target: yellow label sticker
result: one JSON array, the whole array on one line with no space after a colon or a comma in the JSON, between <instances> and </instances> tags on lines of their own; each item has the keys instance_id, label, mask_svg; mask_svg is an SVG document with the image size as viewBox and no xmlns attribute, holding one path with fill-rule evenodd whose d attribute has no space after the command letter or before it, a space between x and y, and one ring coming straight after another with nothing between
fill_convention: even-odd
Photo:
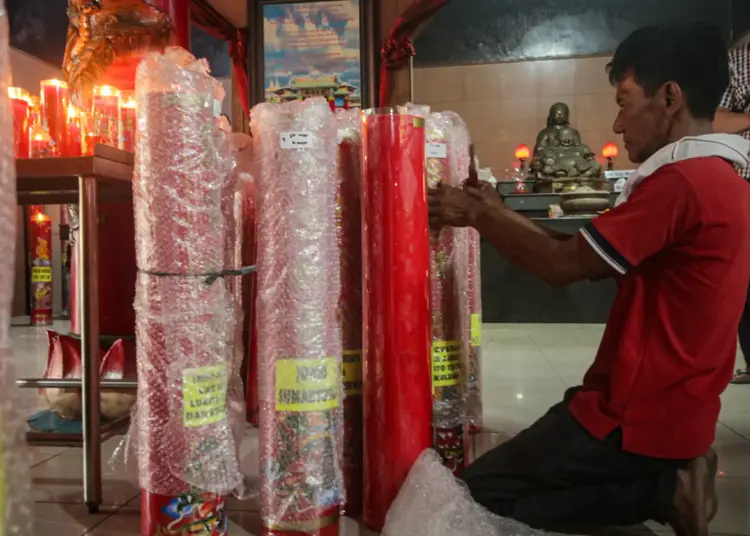
<instances>
[{"instance_id":1,"label":"yellow label sticker","mask_svg":"<svg viewBox=\"0 0 750 536\"><path fill-rule=\"evenodd\" d=\"M461 364L460 362L461 352L461 345L459 341L435 341L432 345L432 382L433 388L454 386L459 384Z\"/></svg>"},{"instance_id":2,"label":"yellow label sticker","mask_svg":"<svg viewBox=\"0 0 750 536\"><path fill-rule=\"evenodd\" d=\"M31 268L31 283L47 283L52 282L52 268L48 266L35 266Z\"/></svg>"},{"instance_id":3,"label":"yellow label sticker","mask_svg":"<svg viewBox=\"0 0 750 536\"><path fill-rule=\"evenodd\" d=\"M339 379L340 371L335 358L331 357L326 357L321 359L280 359L276 361L276 410L281 411L294 411L298 412L315 411L322 411L337 408L339 404Z\"/></svg>"},{"instance_id":4,"label":"yellow label sticker","mask_svg":"<svg viewBox=\"0 0 750 536\"><path fill-rule=\"evenodd\" d=\"M482 338L482 317L481 313L477 314L471 314L471 331L470 333L471 337L471 347L480 347Z\"/></svg>"},{"instance_id":5,"label":"yellow label sticker","mask_svg":"<svg viewBox=\"0 0 750 536\"><path fill-rule=\"evenodd\" d=\"M189 428L194 428L216 423L226 419L227 371L226 364L187 369L183 373L183 407L184 427Z\"/></svg>"},{"instance_id":6,"label":"yellow label sticker","mask_svg":"<svg viewBox=\"0 0 750 536\"><path fill-rule=\"evenodd\" d=\"M342 371L342 380L344 388L344 392L346 396L362 395L362 350L349 350L343 352Z\"/></svg>"}]
</instances>

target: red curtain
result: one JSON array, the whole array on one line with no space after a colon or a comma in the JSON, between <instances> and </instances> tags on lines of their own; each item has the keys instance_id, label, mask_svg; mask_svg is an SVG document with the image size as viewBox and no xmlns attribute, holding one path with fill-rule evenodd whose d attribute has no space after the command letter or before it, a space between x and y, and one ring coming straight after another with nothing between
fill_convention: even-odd
<instances>
[{"instance_id":1,"label":"red curtain","mask_svg":"<svg viewBox=\"0 0 750 536\"><path fill-rule=\"evenodd\" d=\"M392 81L391 76L392 72L400 69L407 65L411 57L415 55L415 51L411 39L415 31L451 0L414 0L401 16L396 19L381 50L379 105L384 107L387 103L391 92Z\"/></svg>"},{"instance_id":2,"label":"red curtain","mask_svg":"<svg viewBox=\"0 0 750 536\"><path fill-rule=\"evenodd\" d=\"M214 37L223 39L229 43L229 51L233 64L234 78L238 88L243 109L246 117L249 111L248 92L247 51L247 29L238 29L216 10L203 0L191 0L190 13L192 22L203 31Z\"/></svg>"}]
</instances>

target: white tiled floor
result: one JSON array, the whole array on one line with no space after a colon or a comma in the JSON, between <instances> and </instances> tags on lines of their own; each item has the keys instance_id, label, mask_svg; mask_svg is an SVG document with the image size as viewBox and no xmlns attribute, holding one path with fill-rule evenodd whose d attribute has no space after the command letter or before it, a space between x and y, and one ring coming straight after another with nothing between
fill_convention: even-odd
<instances>
[{"instance_id":1,"label":"white tiled floor","mask_svg":"<svg viewBox=\"0 0 750 536\"><path fill-rule=\"evenodd\" d=\"M565 388L580 383L581 377L594 355L602 330L601 326L573 325L486 325L484 331L483 370L485 417L488 432L476 437L474 442L475 454L480 453L529 425L549 407L560 399ZM130 471L105 465L104 499L106 505L98 515L90 515L81 503L81 451L76 449L34 448L33 483L37 524L35 536L80 536L86 534L98 536L137 535L139 531L138 487ZM717 432L716 448L720 455L719 513L711 528L712 534L750 536L750 386L729 386L723 397L724 406ZM46 339L44 331L18 327L11 329L20 376L38 376L46 363ZM231 535L243 536L260 534L257 501L241 502L232 500L230 505ZM348 536L372 534L346 519L342 535ZM23 398L29 408L45 406L34 390L27 390ZM258 434L248 431L247 446L252 451ZM114 451L116 441L109 441L104 448L105 457ZM657 533L670 531L655 524L647 528ZM250 459L246 462L257 471L257 463Z\"/></svg>"}]
</instances>

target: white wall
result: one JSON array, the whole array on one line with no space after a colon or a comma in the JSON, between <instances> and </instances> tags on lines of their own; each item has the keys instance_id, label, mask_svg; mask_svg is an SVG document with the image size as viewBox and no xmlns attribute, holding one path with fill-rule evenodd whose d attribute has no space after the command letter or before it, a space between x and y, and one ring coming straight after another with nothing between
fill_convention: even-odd
<instances>
[{"instance_id":1,"label":"white wall","mask_svg":"<svg viewBox=\"0 0 750 536\"><path fill-rule=\"evenodd\" d=\"M13 80L12 86L21 87L34 94L38 94L40 90L40 82L47 79L62 78L61 69L56 68L25 53L11 48L10 55ZM25 249L23 227L23 212L19 207L17 221L17 231L15 277L15 287L12 314L16 316L24 315L26 310L26 292ZM56 314L62 310L61 275L61 252L59 234L59 206L48 206L45 212L52 217L53 294L53 309Z\"/></svg>"}]
</instances>

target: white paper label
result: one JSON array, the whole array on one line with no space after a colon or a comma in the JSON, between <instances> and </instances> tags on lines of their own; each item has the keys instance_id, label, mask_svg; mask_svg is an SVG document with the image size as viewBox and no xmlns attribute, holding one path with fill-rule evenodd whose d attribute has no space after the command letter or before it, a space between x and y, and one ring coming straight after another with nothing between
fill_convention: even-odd
<instances>
[{"instance_id":1,"label":"white paper label","mask_svg":"<svg viewBox=\"0 0 750 536\"><path fill-rule=\"evenodd\" d=\"M426 158L444 159L447 158L447 147L445 143L426 143Z\"/></svg>"},{"instance_id":2,"label":"white paper label","mask_svg":"<svg viewBox=\"0 0 750 536\"><path fill-rule=\"evenodd\" d=\"M222 114L222 103L220 100L214 99L213 104L213 109L214 117L219 118Z\"/></svg>"},{"instance_id":3,"label":"white paper label","mask_svg":"<svg viewBox=\"0 0 750 536\"><path fill-rule=\"evenodd\" d=\"M296 149L309 148L313 146L313 135L308 132L288 132L280 134L280 144L282 149Z\"/></svg>"}]
</instances>

